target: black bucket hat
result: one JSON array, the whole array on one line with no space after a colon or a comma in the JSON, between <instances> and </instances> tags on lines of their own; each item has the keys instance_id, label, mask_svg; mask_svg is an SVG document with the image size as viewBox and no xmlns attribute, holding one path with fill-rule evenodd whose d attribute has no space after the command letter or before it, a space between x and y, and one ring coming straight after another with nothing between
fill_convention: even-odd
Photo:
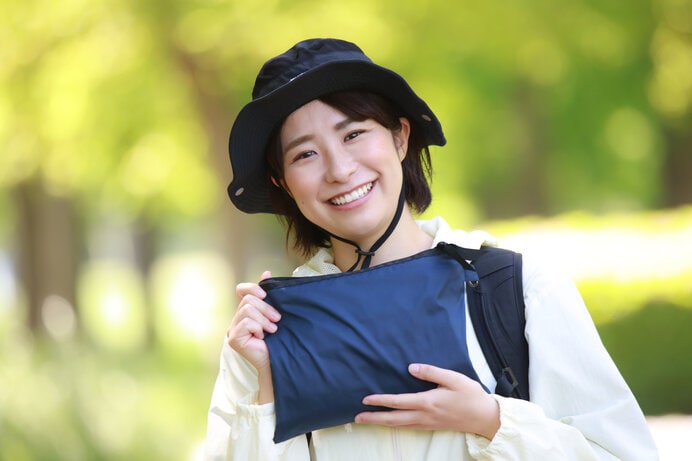
<instances>
[{"instance_id":1,"label":"black bucket hat","mask_svg":"<svg viewBox=\"0 0 692 461\"><path fill-rule=\"evenodd\" d=\"M267 179L265 153L269 139L281 122L295 110L313 100L331 93L350 90L362 90L382 95L400 107L412 123L421 130L427 145L444 145L446 141L439 121L424 101L417 96L405 80L395 72L375 64L355 44L337 39L309 39L298 43L286 52L266 62L260 71L255 82L251 101L239 113L232 127L229 142L229 151L234 177L227 190L231 200L238 209L247 213L274 213L269 194L270 183Z\"/></svg>"}]
</instances>

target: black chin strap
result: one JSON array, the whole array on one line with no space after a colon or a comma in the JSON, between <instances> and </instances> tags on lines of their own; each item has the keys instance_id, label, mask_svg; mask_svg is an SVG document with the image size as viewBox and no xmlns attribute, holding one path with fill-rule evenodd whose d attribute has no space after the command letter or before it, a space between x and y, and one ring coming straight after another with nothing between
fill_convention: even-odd
<instances>
[{"instance_id":1,"label":"black chin strap","mask_svg":"<svg viewBox=\"0 0 692 461\"><path fill-rule=\"evenodd\" d=\"M355 251L358 256L355 264L348 269L347 272L355 270L362 261L361 269L365 269L369 267L373 256L374 256L376 251L387 239L391 235L398 223L402 214L405 203L405 198L404 187L402 183L402 187L399 198L396 212L388 227L384 233L372 246L369 251L363 251L357 243L335 235L328 232L331 237L356 247Z\"/></svg>"}]
</instances>

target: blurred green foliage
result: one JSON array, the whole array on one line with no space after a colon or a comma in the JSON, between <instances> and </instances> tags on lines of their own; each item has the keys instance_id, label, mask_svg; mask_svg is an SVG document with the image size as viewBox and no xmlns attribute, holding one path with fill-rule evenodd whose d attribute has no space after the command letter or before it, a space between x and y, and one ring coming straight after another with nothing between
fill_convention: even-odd
<instances>
[{"instance_id":1,"label":"blurred green foliage","mask_svg":"<svg viewBox=\"0 0 692 461\"><path fill-rule=\"evenodd\" d=\"M637 398L644 412L649 415L673 413L692 414L692 399L685 384L692 378L692 366L689 359L689 352L692 348L692 337L689 333L692 322L692 297L688 297L685 304L681 305L663 300L653 300L624 315L620 319L598 326L604 344ZM688 273L687 281L692 274ZM626 292L626 288L619 293Z\"/></svg>"},{"instance_id":2,"label":"blurred green foliage","mask_svg":"<svg viewBox=\"0 0 692 461\"><path fill-rule=\"evenodd\" d=\"M356 41L377 61L400 71L440 115L450 143L436 155L446 167L439 169L435 187L441 194L467 200L474 217L504 217L528 212L555 213L577 208L635 210L662 205L666 200L665 166L669 130L689 130L692 83L690 72L692 14L689 0L517 2L377 1L232 2L177 0L162 4L152 0L140 2L71 0L52 5L39 0L3 2L3 42L15 45L3 48L0 99L0 141L4 147L0 165L0 186L9 187L37 174L51 193L74 196L84 205L134 213L149 212L159 221L165 216L186 217L211 213L223 198L218 192L231 173L211 170L208 155L224 157L213 135L225 137L232 115L248 100L255 73L263 61L306 36L339 36Z\"/></svg>"},{"instance_id":3,"label":"blurred green foliage","mask_svg":"<svg viewBox=\"0 0 692 461\"><path fill-rule=\"evenodd\" d=\"M19 330L3 336L0 355L0 460L43 460L198 459L206 425L206 412L216 367L198 357L196 361L178 360L173 355L149 350L139 350L133 353L121 354L100 348L87 340L71 340L56 344L50 341L28 341L25 332Z\"/></svg>"},{"instance_id":4,"label":"blurred green foliage","mask_svg":"<svg viewBox=\"0 0 692 461\"><path fill-rule=\"evenodd\" d=\"M687 203L692 201L692 0L447 1L379 0L224 1L220 0L5 1L0 2L0 283L0 459L198 459L221 340L233 309L235 281L257 278L266 267L285 275L296 261L283 253L281 230L271 217L241 215L230 208L223 190L231 175L225 147L233 116L248 100L255 75L262 62L305 37L336 36L357 42L375 61L399 71L438 114L450 143L433 151L435 201L426 216L443 215L457 228L485 227L512 245L538 248L574 274L606 344L648 414L692 411L685 388L692 371L684 352L690 350L691 272L687 250L692 219Z\"/></svg>"}]
</instances>

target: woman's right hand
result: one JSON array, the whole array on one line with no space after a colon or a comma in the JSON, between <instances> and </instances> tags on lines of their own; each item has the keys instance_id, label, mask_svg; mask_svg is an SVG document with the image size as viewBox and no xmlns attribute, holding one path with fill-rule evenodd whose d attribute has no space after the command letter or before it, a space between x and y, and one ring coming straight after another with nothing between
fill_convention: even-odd
<instances>
[{"instance_id":1,"label":"woman's right hand","mask_svg":"<svg viewBox=\"0 0 692 461\"><path fill-rule=\"evenodd\" d=\"M265 387L271 384L271 375L268 349L264 340L265 333L274 333L277 329L277 323L281 317L280 313L273 307L264 301L266 293L257 283L239 283L236 288L236 293L238 301L238 307L227 331L227 339L229 346L242 356L257 369L260 383L260 404L265 399L261 396L270 397L263 390L269 391ZM267 271L262 274L260 281L268 278L272 275ZM273 400L273 391L270 399Z\"/></svg>"}]
</instances>

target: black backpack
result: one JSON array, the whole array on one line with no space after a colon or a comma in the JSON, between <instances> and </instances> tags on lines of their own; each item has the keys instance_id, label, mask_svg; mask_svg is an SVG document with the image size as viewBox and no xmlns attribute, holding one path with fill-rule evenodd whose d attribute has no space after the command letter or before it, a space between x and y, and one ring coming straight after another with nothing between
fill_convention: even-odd
<instances>
[{"instance_id":1,"label":"black backpack","mask_svg":"<svg viewBox=\"0 0 692 461\"><path fill-rule=\"evenodd\" d=\"M525 310L522 279L522 255L509 250L485 246L478 250L459 247L455 245L441 243L437 246L455 258L464 266L470 266L479 275L479 281L467 282L467 294L469 313L481 348L492 372L497 381L495 392L499 395L529 400L528 369L529 364L528 345L524 334L525 322Z\"/></svg>"}]
</instances>

